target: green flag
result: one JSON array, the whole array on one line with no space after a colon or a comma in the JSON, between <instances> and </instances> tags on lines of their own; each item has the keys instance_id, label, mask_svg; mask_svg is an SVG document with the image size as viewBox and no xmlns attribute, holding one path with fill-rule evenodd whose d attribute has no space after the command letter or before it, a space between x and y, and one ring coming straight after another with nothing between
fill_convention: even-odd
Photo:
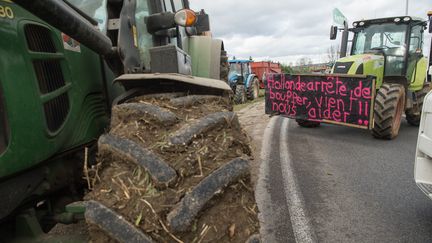
<instances>
[{"instance_id":1,"label":"green flag","mask_svg":"<svg viewBox=\"0 0 432 243\"><path fill-rule=\"evenodd\" d=\"M344 25L344 22L347 22L347 19L342 13L339 9L335 8L333 11L333 20L335 23L336 24L340 25Z\"/></svg>"}]
</instances>

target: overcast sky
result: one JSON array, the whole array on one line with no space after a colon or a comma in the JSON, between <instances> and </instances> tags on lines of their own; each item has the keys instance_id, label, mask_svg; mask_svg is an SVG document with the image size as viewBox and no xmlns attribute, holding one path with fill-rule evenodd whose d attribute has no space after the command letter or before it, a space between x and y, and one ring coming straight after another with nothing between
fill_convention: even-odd
<instances>
[{"instance_id":1,"label":"overcast sky","mask_svg":"<svg viewBox=\"0 0 432 243\"><path fill-rule=\"evenodd\" d=\"M213 36L224 40L225 48L231 56L235 56L239 58L247 58L251 56L256 60L268 59L288 64L297 60L302 57L309 57L315 63L327 61L326 52L331 45L338 45L340 40L333 41L329 40L329 27L333 24L332 11L336 7L347 17L351 28L353 21L357 20L375 18L405 15L406 0L269 0L265 1L261 0L190 0L191 8L195 10L205 9L210 16ZM425 18L428 10L432 10L432 0L409 0L409 15ZM426 43L430 41L430 35L426 34Z\"/></svg>"}]
</instances>

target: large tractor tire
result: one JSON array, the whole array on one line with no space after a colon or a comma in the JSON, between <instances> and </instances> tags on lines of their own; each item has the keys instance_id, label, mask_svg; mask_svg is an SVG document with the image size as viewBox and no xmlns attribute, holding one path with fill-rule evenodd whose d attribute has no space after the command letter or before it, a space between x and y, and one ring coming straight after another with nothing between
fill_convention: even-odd
<instances>
[{"instance_id":1,"label":"large tractor tire","mask_svg":"<svg viewBox=\"0 0 432 243\"><path fill-rule=\"evenodd\" d=\"M405 90L403 86L399 84L389 84L387 83L382 85L378 91L375 99L374 114L374 127L372 130L372 134L375 138L384 139L393 139L398 135L402 117L404 111L405 103Z\"/></svg>"},{"instance_id":2,"label":"large tractor tire","mask_svg":"<svg viewBox=\"0 0 432 243\"><path fill-rule=\"evenodd\" d=\"M416 99L417 99L416 103L416 107L408 109L405 111L406 119L409 124L413 126L419 126L420 122L422 109L424 100L425 97L430 90L430 86L428 85L421 90L415 93Z\"/></svg>"},{"instance_id":3,"label":"large tractor tire","mask_svg":"<svg viewBox=\"0 0 432 243\"><path fill-rule=\"evenodd\" d=\"M113 108L110 132L102 136L98 142L99 163L91 179L92 190L86 195L86 219L90 226L90 236L93 242L108 242L112 241L125 242L245 242L259 232L259 226L253 188L250 178L249 158L251 153L247 138L240 127L237 115L232 112L232 106L229 99L217 96L201 95L180 96L174 95L149 95L135 98L129 102L117 105Z\"/></svg>"},{"instance_id":4,"label":"large tractor tire","mask_svg":"<svg viewBox=\"0 0 432 243\"><path fill-rule=\"evenodd\" d=\"M310 128L315 128L320 126L320 122L304 120L302 119L296 119L297 124L301 127Z\"/></svg>"},{"instance_id":5,"label":"large tractor tire","mask_svg":"<svg viewBox=\"0 0 432 243\"><path fill-rule=\"evenodd\" d=\"M242 104L246 102L247 100L247 94L245 85L241 84L237 85L236 86L236 87L234 95L234 103L237 104Z\"/></svg>"},{"instance_id":6,"label":"large tractor tire","mask_svg":"<svg viewBox=\"0 0 432 243\"><path fill-rule=\"evenodd\" d=\"M247 91L248 99L253 100L257 99L259 96L259 92L260 88L259 85L259 81L257 77L254 77L254 78L251 84L248 88L248 93Z\"/></svg>"}]
</instances>

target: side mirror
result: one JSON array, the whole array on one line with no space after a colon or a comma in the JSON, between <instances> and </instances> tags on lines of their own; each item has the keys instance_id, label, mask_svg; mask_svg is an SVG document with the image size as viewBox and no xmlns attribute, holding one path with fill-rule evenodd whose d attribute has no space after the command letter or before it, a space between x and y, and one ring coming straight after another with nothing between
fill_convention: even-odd
<instances>
[{"instance_id":1,"label":"side mirror","mask_svg":"<svg viewBox=\"0 0 432 243\"><path fill-rule=\"evenodd\" d=\"M190 27L186 27L186 33L190 36L199 35L203 35L210 34L210 24L209 15L204 12L206 11L202 10L201 11L196 13L196 17L197 17L196 23L192 26Z\"/></svg>"},{"instance_id":2,"label":"side mirror","mask_svg":"<svg viewBox=\"0 0 432 243\"><path fill-rule=\"evenodd\" d=\"M175 19L174 18L175 14L170 12L163 12L161 13L153 14L149 16L148 15L145 19L147 26L147 31L152 34L162 30L165 30L176 27Z\"/></svg>"},{"instance_id":3,"label":"side mirror","mask_svg":"<svg viewBox=\"0 0 432 243\"><path fill-rule=\"evenodd\" d=\"M331 26L330 33L330 40L335 40L337 36L338 28L337 26Z\"/></svg>"},{"instance_id":4,"label":"side mirror","mask_svg":"<svg viewBox=\"0 0 432 243\"><path fill-rule=\"evenodd\" d=\"M197 31L197 35L198 33L199 35L205 32L210 31L210 24L209 15L204 12L206 11L202 10L201 11L197 13L197 21L195 25L194 25Z\"/></svg>"},{"instance_id":5,"label":"side mirror","mask_svg":"<svg viewBox=\"0 0 432 243\"><path fill-rule=\"evenodd\" d=\"M157 13L146 17L145 19L147 26L147 31L152 34L157 32L161 32L159 34L166 30L179 26L188 27L193 26L197 22L197 18L196 13L189 9L182 9L175 13L167 12Z\"/></svg>"}]
</instances>

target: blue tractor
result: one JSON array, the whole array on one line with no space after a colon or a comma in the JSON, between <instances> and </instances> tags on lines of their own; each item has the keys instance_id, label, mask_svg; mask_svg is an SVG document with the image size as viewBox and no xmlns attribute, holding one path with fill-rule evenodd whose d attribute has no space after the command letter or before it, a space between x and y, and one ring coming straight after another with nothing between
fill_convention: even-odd
<instances>
[{"instance_id":1,"label":"blue tractor","mask_svg":"<svg viewBox=\"0 0 432 243\"><path fill-rule=\"evenodd\" d=\"M235 59L233 60L229 60L230 70L228 76L229 84L232 89L234 93L234 102L238 104L245 103L247 99L252 100L258 98L259 92L259 80L257 76L253 72L252 74L250 63L254 61L250 60L239 60Z\"/></svg>"}]
</instances>

